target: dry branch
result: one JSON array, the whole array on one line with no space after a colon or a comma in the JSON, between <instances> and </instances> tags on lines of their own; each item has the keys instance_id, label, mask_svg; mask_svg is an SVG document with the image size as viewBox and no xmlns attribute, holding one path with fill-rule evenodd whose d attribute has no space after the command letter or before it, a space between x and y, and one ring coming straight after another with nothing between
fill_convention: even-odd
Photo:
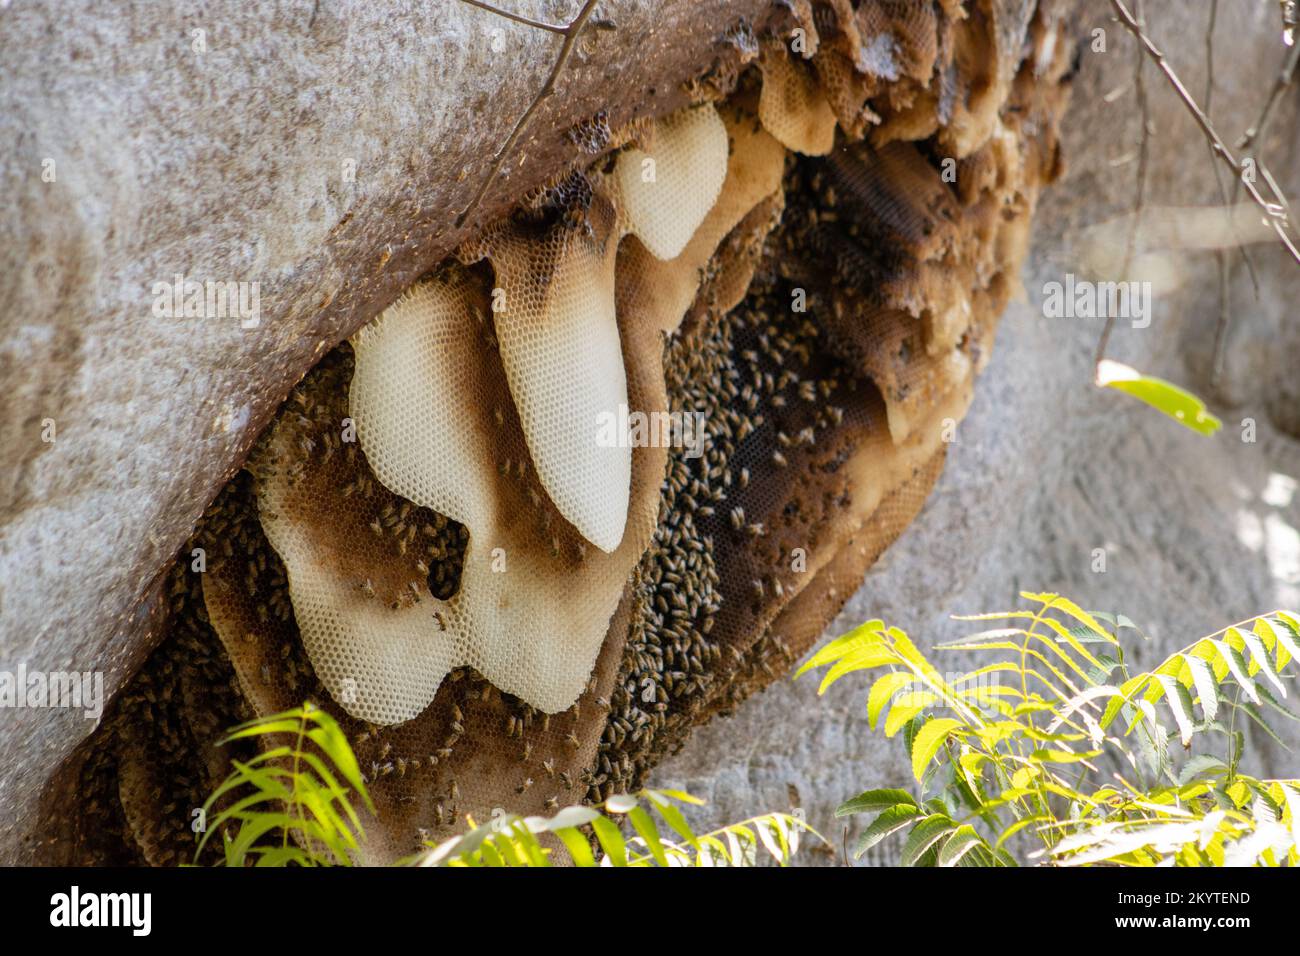
<instances>
[{"instance_id":1,"label":"dry branch","mask_svg":"<svg viewBox=\"0 0 1300 956\"><path fill-rule=\"evenodd\" d=\"M1236 158L1161 51L1146 32L1143 26L1124 4L1123 0L1110 0L1121 23L1138 41L1141 47L1164 74L1176 93L1195 120L1209 143L1212 152L1231 168L1251 198L1266 215L1266 221L1293 258L1300 265L1300 252L1288 231L1289 221L1286 213L1287 203L1277 192L1273 201L1266 199L1256 186L1246 164ZM1272 183L1272 177L1265 175L1266 181Z\"/></svg>"}]
</instances>

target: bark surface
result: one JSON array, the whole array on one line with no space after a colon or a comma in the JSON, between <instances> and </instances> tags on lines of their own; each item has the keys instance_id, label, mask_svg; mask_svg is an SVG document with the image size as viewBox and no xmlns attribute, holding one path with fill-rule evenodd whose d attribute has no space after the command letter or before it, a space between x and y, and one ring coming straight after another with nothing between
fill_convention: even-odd
<instances>
[{"instance_id":1,"label":"bark surface","mask_svg":"<svg viewBox=\"0 0 1300 956\"><path fill-rule=\"evenodd\" d=\"M723 37L729 27L775 15L768 0L625 0L602 7L490 189L459 228L455 224L492 166L494 153L548 79L562 37L450 0L427 5L380 0L306 3L251 2L221 13L202 3L127 5L24 3L0 10L0 183L7 200L0 215L0 374L6 413L0 417L0 668L103 672L108 698L150 649L160 576L217 490L229 479L288 390L320 356L371 318L472 231L572 159L591 160L570 130L604 111L615 129L636 114L664 114L688 101L682 85L739 54ZM0 859L11 861L29 853L33 802L62 757L95 727L79 711L16 708L0 721ZM156 316L154 283L171 283L178 273L190 279L258 283L260 322L245 330L239 320ZM564 24L580 4L517 0L510 9L539 20Z\"/></svg>"}]
</instances>

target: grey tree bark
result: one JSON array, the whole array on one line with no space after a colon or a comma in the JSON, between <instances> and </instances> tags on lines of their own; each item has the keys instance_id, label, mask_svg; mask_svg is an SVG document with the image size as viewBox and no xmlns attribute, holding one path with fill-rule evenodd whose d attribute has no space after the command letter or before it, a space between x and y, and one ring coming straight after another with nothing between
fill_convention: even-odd
<instances>
[{"instance_id":1,"label":"grey tree bark","mask_svg":"<svg viewBox=\"0 0 1300 956\"><path fill-rule=\"evenodd\" d=\"M1091 385L1093 355L1103 322L1044 318L1044 284L1081 270L1090 227L1125 216L1133 205L1139 121L1133 90L1135 48L1100 1L1082 6L1081 35L1105 31L1105 53L1085 44L1070 113L1061 128L1068 173L1043 196L1024 273L1027 301L1007 309L991 362L926 509L871 572L826 635L837 635L874 616L905 629L924 651L979 629L950 616L1013 609L1019 590L1058 591L1090 608L1123 612L1143 626L1152 640L1134 649L1141 666L1150 666L1197 637L1245 617L1300 603L1300 413L1294 364L1300 349L1300 271L1279 244L1255 244L1249 250L1261 279L1258 295L1239 260L1228 293L1230 329L1224 374L1215 384L1212 353L1219 316L1218 269L1212 250L1173 250L1178 286L1157 296L1150 326L1116 325L1110 356L1186 387L1205 398L1225 426L1213 439L1196 435L1143 406ZM659 767L651 785L681 787L710 802L697 821L703 827L798 805L820 832L841 842L834 806L867 788L908 786L913 774L903 746L868 729L864 710L867 685L844 679L821 698L811 677L779 682L727 719L697 731L679 756ZM1255 120L1286 56L1276 5L1242 0L1219 0L1212 119L1230 144ZM1149 62L1145 72L1153 131L1147 208L1219 204L1220 195L1203 135ZM1149 30L1202 105L1209 3L1146 0ZM1300 190L1300 114L1294 85L1278 102L1268 137L1251 152L1265 161L1290 197ZM1300 726L1279 718L1274 724L1294 749L1289 754L1252 725L1247 746L1255 773L1295 777ZM973 657L939 650L934 657L943 670L967 670ZM896 862L898 846L883 845L864 862ZM1147 233L1139 246L1161 251L1163 244ZM1096 571L1096 548L1105 553L1105 572Z\"/></svg>"},{"instance_id":2,"label":"grey tree bark","mask_svg":"<svg viewBox=\"0 0 1300 956\"><path fill-rule=\"evenodd\" d=\"M545 82L561 45L560 37L454 0L415 5L396 0L257 2L237 4L18 3L0 8L0 362L4 412L0 419L0 669L102 671L108 697L148 651L159 578L215 492L230 477L286 392L320 356L367 321L475 228L573 158L591 159L567 131L604 111L615 128L637 112L667 112L687 100L681 84L738 52L722 38L728 27L774 14L771 0L619 0L597 10L601 23L583 32L553 94L542 104L487 193L459 228L454 224L491 168L494 153ZM63 710L7 709L0 720L0 860L13 861L30 849L32 808L45 779L95 722ZM257 284L260 320L175 318L155 314L155 285L177 277ZM514 0L512 11L560 25L578 11L578 0Z\"/></svg>"}]
</instances>

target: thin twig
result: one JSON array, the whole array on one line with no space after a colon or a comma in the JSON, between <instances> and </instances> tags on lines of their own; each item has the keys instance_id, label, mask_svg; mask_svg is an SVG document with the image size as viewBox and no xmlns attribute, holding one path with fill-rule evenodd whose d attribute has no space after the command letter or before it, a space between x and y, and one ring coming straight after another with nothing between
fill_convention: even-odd
<instances>
[{"instance_id":1,"label":"thin twig","mask_svg":"<svg viewBox=\"0 0 1300 956\"><path fill-rule=\"evenodd\" d=\"M510 20L532 27L560 34L566 33L566 27L535 20L515 13L498 8L481 0L462 0L468 4L489 11Z\"/></svg>"},{"instance_id":2,"label":"thin twig","mask_svg":"<svg viewBox=\"0 0 1300 956\"><path fill-rule=\"evenodd\" d=\"M1273 114L1274 107L1282 94L1293 82L1300 53L1300 44L1289 51L1272 89L1256 121L1237 142L1237 148L1248 149L1257 142L1262 142ZM1254 268L1253 260L1242 246L1243 255L1250 269L1252 281L1257 299L1260 291L1258 275ZM1239 180L1234 182L1229 205L1235 206L1241 184Z\"/></svg>"},{"instance_id":3,"label":"thin twig","mask_svg":"<svg viewBox=\"0 0 1300 956\"><path fill-rule=\"evenodd\" d=\"M1257 140L1262 138L1272 115L1273 110L1283 93L1293 82L1297 66L1300 62L1300 42L1291 48L1257 120L1235 144L1240 148L1248 148Z\"/></svg>"},{"instance_id":4,"label":"thin twig","mask_svg":"<svg viewBox=\"0 0 1300 956\"><path fill-rule=\"evenodd\" d=\"M1294 222L1294 217L1289 202L1266 166L1261 162L1258 167L1277 203L1281 206L1288 221Z\"/></svg>"},{"instance_id":5,"label":"thin twig","mask_svg":"<svg viewBox=\"0 0 1300 956\"><path fill-rule=\"evenodd\" d=\"M496 154L488 174L480 184L467 207L457 217L455 224L459 228L475 210L496 178L526 125L545 99L553 92L558 78L568 61L579 35L594 11L599 0L586 0L576 17L566 26L561 28L526 20L478 0L462 1L507 18L561 34L564 38L558 57L545 83L523 115L519 118L507 139Z\"/></svg>"},{"instance_id":6,"label":"thin twig","mask_svg":"<svg viewBox=\"0 0 1300 956\"><path fill-rule=\"evenodd\" d=\"M1240 180L1251 198L1265 214L1267 222L1296 262L1300 265L1300 252L1286 231L1287 223L1283 206L1265 199L1250 179L1245 176L1245 166L1236 159L1159 49L1135 19L1122 0L1110 0L1124 27L1138 39L1140 44L1161 70L1198 125L1209 142L1213 153L1229 166Z\"/></svg>"}]
</instances>

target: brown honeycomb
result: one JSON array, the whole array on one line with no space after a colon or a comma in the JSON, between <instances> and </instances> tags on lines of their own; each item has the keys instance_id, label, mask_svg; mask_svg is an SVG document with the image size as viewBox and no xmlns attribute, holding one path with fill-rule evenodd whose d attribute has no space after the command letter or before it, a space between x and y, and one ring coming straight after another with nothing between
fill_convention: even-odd
<instances>
[{"instance_id":1,"label":"brown honeycomb","mask_svg":"<svg viewBox=\"0 0 1300 956\"><path fill-rule=\"evenodd\" d=\"M632 788L701 721L730 710L801 657L874 561L920 509L943 464L945 433L963 415L1002 309L1015 290L1037 192L1060 171L1055 127L1065 100L1068 49L1040 71L1020 58L1056 26L1049 11L997 0L802 2L791 4L807 57L791 52L788 34L748 38L758 55L717 106L729 140L726 180L684 240L671 229L683 217L643 213L644 241L610 177L619 157L557 181L431 276L388 318L419 325L435 315L463 351L445 379L407 375L402 399L441 417L443 437L419 455L393 456L394 438L365 438L375 402L350 403L374 330L335 351L299 384L248 466L210 507L193 541L211 556L207 571L174 570L174 630L116 702L87 759L79 861L177 863L193 852L189 815L222 774L228 755L210 746L224 725L311 701L335 714L353 742L379 809L362 861L388 862L499 806L528 814ZM572 387L572 368L541 390L538 369L507 357L513 333L546 337L564 319L607 332L596 367L603 385L622 374L629 405L698 416L709 439L698 458L680 446L631 448L625 497L617 467L609 489L555 477L591 466L544 437L554 387ZM335 635L357 675L372 661L404 660L372 692L411 676L406 708L369 710L342 696L348 674L312 635L305 581L325 574L338 620L366 619L402 645ZM471 565L500 538L520 580L487 596ZM461 631L465 610L518 599L549 627L482 622ZM600 136L637 162L663 144L664 129L646 123ZM573 662L578 632L586 642L561 694L547 698L546 654ZM507 300L540 303L518 330L491 303L496 288ZM501 645L500 653L439 655L458 633ZM356 414L362 441L339 441L341 421ZM518 680L499 667L510 651L523 663ZM565 284L572 269L587 270L586 293ZM591 504L607 492L627 505Z\"/></svg>"}]
</instances>

